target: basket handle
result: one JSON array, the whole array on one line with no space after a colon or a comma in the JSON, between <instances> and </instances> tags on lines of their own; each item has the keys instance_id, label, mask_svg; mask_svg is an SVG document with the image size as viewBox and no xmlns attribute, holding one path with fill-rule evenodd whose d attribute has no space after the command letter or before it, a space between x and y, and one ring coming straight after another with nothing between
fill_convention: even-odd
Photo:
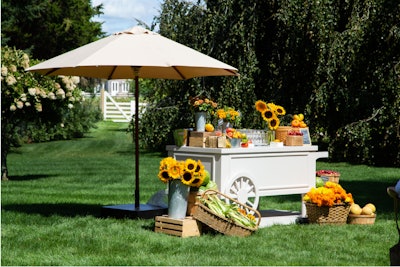
<instances>
[{"instance_id":1,"label":"basket handle","mask_svg":"<svg viewBox=\"0 0 400 267\"><path fill-rule=\"evenodd\" d=\"M208 190L204 191L201 197L204 198L205 198L206 195L214 193L214 194L218 194L241 206L245 207L247 209L252 211L256 214L258 218L257 223L257 227L258 227L261 221L261 215L259 211L240 202L230 197L229 196L222 193L221 192L214 189L206 189Z\"/></svg>"}]
</instances>

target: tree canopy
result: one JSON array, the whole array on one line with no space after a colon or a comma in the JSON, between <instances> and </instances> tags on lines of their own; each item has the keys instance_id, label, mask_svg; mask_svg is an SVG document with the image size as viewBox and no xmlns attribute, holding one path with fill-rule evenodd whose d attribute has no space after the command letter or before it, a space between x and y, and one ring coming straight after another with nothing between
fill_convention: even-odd
<instances>
[{"instance_id":1,"label":"tree canopy","mask_svg":"<svg viewBox=\"0 0 400 267\"><path fill-rule=\"evenodd\" d=\"M102 14L102 5L92 7L90 0L70 0L66 1L62 0L21 0L17 1L9 0L2 0L2 33L1 31L2 46L7 45L10 47L15 47L29 53L33 58L40 59L48 59L55 56L91 42L104 35L101 28L101 23L92 21L92 17Z\"/></svg>"},{"instance_id":2,"label":"tree canopy","mask_svg":"<svg viewBox=\"0 0 400 267\"><path fill-rule=\"evenodd\" d=\"M286 108L289 114L304 113L315 143L322 149L328 149L332 160L381 165L400 165L400 155L399 121L400 113L400 2L392 0L326 0L322 1L306 0L277 1L211 0L194 3L176 0L165 0L158 18L161 34L239 68L240 78L221 78L209 77L182 82L158 81L151 99L158 107L151 111L150 121L159 112L163 122L163 132L148 133L154 137L148 138L150 146L161 148L165 145L165 131L194 124L187 102L189 96L203 94L215 99L219 104L232 106L240 110L243 116L241 127L250 128L264 128L259 115L255 114L254 103L259 99L274 102ZM147 129L151 123L144 115L142 125ZM161 116L172 110L168 117ZM177 110L180 115L172 115ZM164 104L168 109L161 109Z\"/></svg>"}]
</instances>

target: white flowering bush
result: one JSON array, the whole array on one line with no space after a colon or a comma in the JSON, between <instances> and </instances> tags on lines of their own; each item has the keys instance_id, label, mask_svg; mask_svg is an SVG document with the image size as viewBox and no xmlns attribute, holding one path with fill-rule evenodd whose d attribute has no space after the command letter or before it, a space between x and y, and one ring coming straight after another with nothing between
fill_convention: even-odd
<instances>
[{"instance_id":1,"label":"white flowering bush","mask_svg":"<svg viewBox=\"0 0 400 267\"><path fill-rule=\"evenodd\" d=\"M7 47L1 47L1 107L2 113L1 117L2 153L2 175L7 177L7 166L6 159L9 149L13 146L18 146L23 142L32 141L36 142L53 140L58 139L66 139L82 135L92 127L94 122L100 118L100 112L98 108L91 107L91 101L86 101L81 95L81 91L77 86L79 82L79 77L69 77L65 76L49 77L25 71L29 66L38 62L32 62L27 54L20 50L14 49Z\"/></svg>"}]
</instances>

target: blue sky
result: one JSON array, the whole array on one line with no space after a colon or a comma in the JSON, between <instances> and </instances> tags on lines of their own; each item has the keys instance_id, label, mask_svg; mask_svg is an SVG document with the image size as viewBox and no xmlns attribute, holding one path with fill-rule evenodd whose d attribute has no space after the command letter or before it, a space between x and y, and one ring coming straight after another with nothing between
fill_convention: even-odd
<instances>
[{"instance_id":1,"label":"blue sky","mask_svg":"<svg viewBox=\"0 0 400 267\"><path fill-rule=\"evenodd\" d=\"M161 4L164 0L92 0L92 5L95 6L103 3L103 15L99 17L94 17L93 20L103 22L103 30L107 35L127 29L131 28L139 23L137 23L136 18L144 22L149 26L150 26L154 16L158 16L161 9Z\"/></svg>"}]
</instances>

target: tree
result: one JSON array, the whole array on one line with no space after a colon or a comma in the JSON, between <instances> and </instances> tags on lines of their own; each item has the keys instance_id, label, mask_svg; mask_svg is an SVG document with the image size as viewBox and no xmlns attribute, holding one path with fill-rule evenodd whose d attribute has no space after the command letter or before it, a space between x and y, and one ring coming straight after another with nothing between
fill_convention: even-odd
<instances>
[{"instance_id":1,"label":"tree","mask_svg":"<svg viewBox=\"0 0 400 267\"><path fill-rule=\"evenodd\" d=\"M254 101L260 99L275 102L283 106L290 113L304 113L313 134L313 141L323 149L328 149L333 160L378 165L400 166L399 118L400 114L400 2L391 0L317 1L309 0L273 1L213 0L199 1L195 4L177 0L165 0L159 18L161 34L212 56L238 68L241 75L240 79L224 78L206 78L180 82L158 81L152 99L159 112L163 112L159 104L168 99L168 107L174 106L180 115L163 117L167 132L172 128L187 127L193 123L186 100L191 95L202 93L212 97L219 103L233 106L241 111L244 117L241 127L252 128L263 128L260 118L254 114ZM158 136L158 140L152 139L152 146L164 147L166 140ZM142 126L146 128L146 114Z\"/></svg>"},{"instance_id":2,"label":"tree","mask_svg":"<svg viewBox=\"0 0 400 267\"><path fill-rule=\"evenodd\" d=\"M18 1L8 0L2 0L2 46L6 45L23 50L31 54L33 58L42 59L48 59L55 56L91 42L104 35L101 29L101 23L92 21L91 17L102 14L102 5L94 7L91 6L90 0L71 0L67 1L61 0L46 1L40 0L22 0Z\"/></svg>"},{"instance_id":3,"label":"tree","mask_svg":"<svg viewBox=\"0 0 400 267\"><path fill-rule=\"evenodd\" d=\"M80 77L69 77L63 76L53 77L49 77L24 71L31 64L29 56L21 50L13 49L6 47L1 47L1 61L2 63L1 72L1 168L3 181L8 179L7 155L12 147L18 146L27 141L46 141L58 139L65 139L80 136L85 132L92 127L94 122L98 120L101 111L92 111L89 106L82 108L87 102L81 95L81 91L77 86Z\"/></svg>"}]
</instances>

